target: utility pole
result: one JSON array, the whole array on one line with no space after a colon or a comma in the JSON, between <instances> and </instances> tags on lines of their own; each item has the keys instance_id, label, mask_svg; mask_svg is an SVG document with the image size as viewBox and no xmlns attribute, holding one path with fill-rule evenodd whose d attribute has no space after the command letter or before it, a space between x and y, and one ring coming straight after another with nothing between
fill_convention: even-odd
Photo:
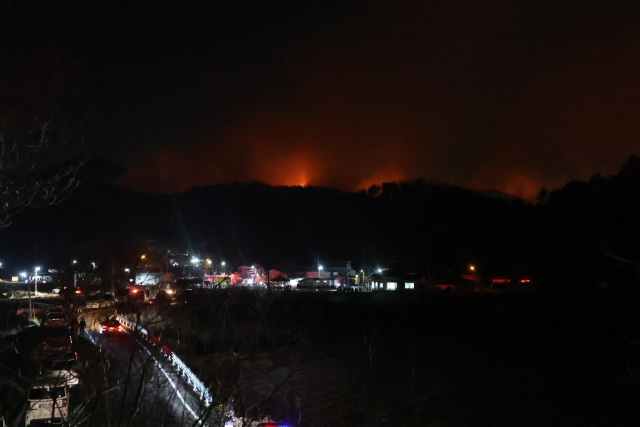
<instances>
[{"instance_id":1,"label":"utility pole","mask_svg":"<svg viewBox=\"0 0 640 427\"><path fill-rule=\"evenodd\" d=\"M30 317L31 315L33 319L33 310L31 298L30 287L30 279L29 281L27 276L28 293Z\"/></svg>"},{"instance_id":2,"label":"utility pole","mask_svg":"<svg viewBox=\"0 0 640 427\"><path fill-rule=\"evenodd\" d=\"M346 284L344 285L348 286L350 285L349 282L349 274L351 261L347 261L346 270Z\"/></svg>"},{"instance_id":3,"label":"utility pole","mask_svg":"<svg viewBox=\"0 0 640 427\"><path fill-rule=\"evenodd\" d=\"M35 277L34 288L35 292L35 296L37 296L37 267L36 268ZM35 242L35 265L37 266L38 262L37 261L37 239Z\"/></svg>"},{"instance_id":4,"label":"utility pole","mask_svg":"<svg viewBox=\"0 0 640 427\"><path fill-rule=\"evenodd\" d=\"M365 251L362 252L363 257L362 272L362 285L364 288L365 284L365 274L364 270L365 266ZM365 286L365 291L367 290Z\"/></svg>"},{"instance_id":5,"label":"utility pole","mask_svg":"<svg viewBox=\"0 0 640 427\"><path fill-rule=\"evenodd\" d=\"M271 292L270 276L268 267L266 267L266 275L267 279L266 283L267 285L269 295Z\"/></svg>"},{"instance_id":6,"label":"utility pole","mask_svg":"<svg viewBox=\"0 0 640 427\"><path fill-rule=\"evenodd\" d=\"M111 286L111 294L114 295L115 293L115 272L114 267L114 263L113 259L111 263L112 267Z\"/></svg>"}]
</instances>

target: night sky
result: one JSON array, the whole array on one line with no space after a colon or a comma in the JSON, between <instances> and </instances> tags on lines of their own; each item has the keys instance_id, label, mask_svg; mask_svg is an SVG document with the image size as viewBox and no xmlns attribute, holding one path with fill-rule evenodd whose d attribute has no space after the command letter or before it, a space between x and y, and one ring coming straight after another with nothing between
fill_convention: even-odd
<instances>
[{"instance_id":1,"label":"night sky","mask_svg":"<svg viewBox=\"0 0 640 427\"><path fill-rule=\"evenodd\" d=\"M128 170L118 183L141 191L176 192L198 185L257 180L276 185L314 185L356 190L384 181L427 178L475 189L493 189L531 199L541 187L556 188L573 179L585 179L597 172L614 173L621 162L640 147L640 105L640 1L380 1L234 1L200 2L55 2L15 2L10 5L21 39L59 53L81 78L87 95L86 148L90 154L123 164Z\"/></svg>"}]
</instances>

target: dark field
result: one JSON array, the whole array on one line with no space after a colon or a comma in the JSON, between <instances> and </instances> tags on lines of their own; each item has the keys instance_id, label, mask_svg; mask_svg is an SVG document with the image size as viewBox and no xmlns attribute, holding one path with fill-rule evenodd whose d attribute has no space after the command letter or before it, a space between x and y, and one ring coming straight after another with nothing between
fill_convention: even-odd
<instances>
[{"instance_id":1,"label":"dark field","mask_svg":"<svg viewBox=\"0 0 640 427\"><path fill-rule=\"evenodd\" d=\"M619 377L630 376L625 371L626 358L630 356L631 346L618 335L615 323L605 315L589 315L570 309L562 313L552 306L530 307L530 311L520 312L508 303L522 301L484 301L478 297L475 308L468 307L471 301L442 301L447 305L439 307L436 303L409 307L397 305L349 308L342 306L329 306L325 308L326 327L331 330L331 323L339 332L332 338L353 347L359 341L364 345L362 331L376 332L377 340L371 376L376 378L383 398L371 407L382 408L388 405L386 425L467 425L471 426L520 425L636 425L639 421L635 390Z\"/></svg>"},{"instance_id":2,"label":"dark field","mask_svg":"<svg viewBox=\"0 0 640 427\"><path fill-rule=\"evenodd\" d=\"M250 383L266 388L282 380L280 388L301 403L295 404L301 425L320 426L334 425L445 426L534 426L637 425L640 421L637 404L638 390L627 368L628 360L634 370L635 347L620 336L620 307L610 295L594 294L577 298L573 295L544 294L498 295L425 295L420 301L397 294L291 294L281 294L268 309L274 336L291 335L291 331L312 325L306 340L281 341L272 352L272 363L262 370L258 367ZM211 360L204 355L199 363Z\"/></svg>"},{"instance_id":3,"label":"dark field","mask_svg":"<svg viewBox=\"0 0 640 427\"><path fill-rule=\"evenodd\" d=\"M544 293L477 295L390 293L357 294L284 292L270 295L241 290L196 292L188 303L145 312L149 328L159 335L215 391L216 378L222 386L215 398L234 396L234 403L259 401L268 413L295 426L625 426L635 426L639 423L637 374L639 370L637 347L622 337L620 331L633 340L635 300L606 293L573 294ZM17 344L27 363L29 351L22 346L30 340L20 340ZM239 354L242 362L233 366L228 361ZM11 306L5 302L0 307L4 310ZM181 327L179 342L175 333Z\"/></svg>"}]
</instances>

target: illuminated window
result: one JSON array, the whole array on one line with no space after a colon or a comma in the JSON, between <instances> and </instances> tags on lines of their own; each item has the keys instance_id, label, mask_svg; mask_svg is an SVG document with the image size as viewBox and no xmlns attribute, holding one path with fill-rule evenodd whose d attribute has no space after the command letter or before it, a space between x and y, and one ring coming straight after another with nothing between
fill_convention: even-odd
<instances>
[{"instance_id":1,"label":"illuminated window","mask_svg":"<svg viewBox=\"0 0 640 427\"><path fill-rule=\"evenodd\" d=\"M387 285L387 290L396 290L397 288L397 282L388 282Z\"/></svg>"},{"instance_id":2,"label":"illuminated window","mask_svg":"<svg viewBox=\"0 0 640 427\"><path fill-rule=\"evenodd\" d=\"M405 284L405 289L414 289L414 283L408 282L406 283Z\"/></svg>"}]
</instances>

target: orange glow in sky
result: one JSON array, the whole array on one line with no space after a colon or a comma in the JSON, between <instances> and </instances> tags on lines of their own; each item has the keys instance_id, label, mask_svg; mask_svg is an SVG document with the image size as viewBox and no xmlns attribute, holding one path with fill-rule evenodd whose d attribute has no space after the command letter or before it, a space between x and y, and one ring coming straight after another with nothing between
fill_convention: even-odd
<instances>
[{"instance_id":1,"label":"orange glow in sky","mask_svg":"<svg viewBox=\"0 0 640 427\"><path fill-rule=\"evenodd\" d=\"M398 182L407 181L408 178L406 174L397 168L397 166L390 164L379 169L371 176L360 181L357 186L356 190L365 190L374 185L380 185L386 182Z\"/></svg>"}]
</instances>

